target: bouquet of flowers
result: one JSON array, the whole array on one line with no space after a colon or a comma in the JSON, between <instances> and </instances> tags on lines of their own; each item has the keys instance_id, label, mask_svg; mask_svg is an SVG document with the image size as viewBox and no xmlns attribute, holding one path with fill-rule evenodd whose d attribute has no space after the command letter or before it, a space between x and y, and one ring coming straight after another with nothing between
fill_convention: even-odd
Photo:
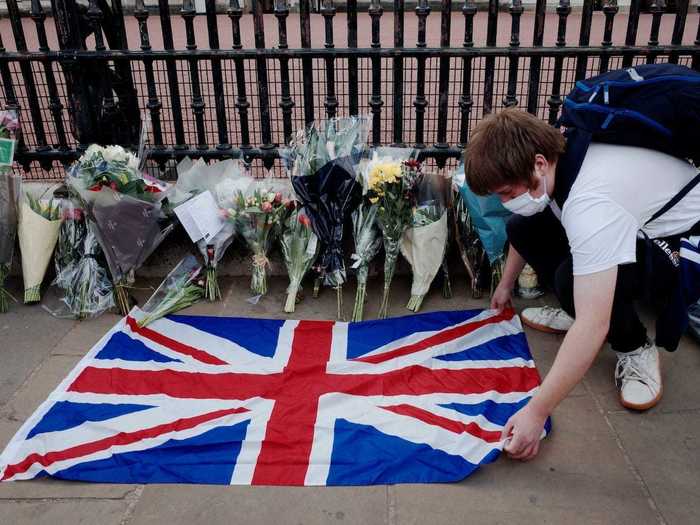
<instances>
[{"instance_id":1,"label":"bouquet of flowers","mask_svg":"<svg viewBox=\"0 0 700 525\"><path fill-rule=\"evenodd\" d=\"M285 158L294 190L310 219L313 230L322 244L319 264L325 285L336 288L338 301L338 318L342 318L342 286L346 279L345 264L343 256L343 234L344 224L361 200L361 186L357 180L357 165L364 151L368 132L368 119L364 117L334 118L322 124L315 123L299 134L288 150Z\"/></svg>"},{"instance_id":2,"label":"bouquet of flowers","mask_svg":"<svg viewBox=\"0 0 700 525\"><path fill-rule=\"evenodd\" d=\"M137 321L138 327L144 327L156 320L170 314L191 306L204 297L204 281L203 268L192 255L188 255L174 268L142 308L143 316Z\"/></svg>"},{"instance_id":3,"label":"bouquet of flowers","mask_svg":"<svg viewBox=\"0 0 700 525\"><path fill-rule=\"evenodd\" d=\"M424 175L419 182L416 189L417 203L412 212L412 225L403 235L400 246L401 252L411 265L413 272L413 280L410 299L406 308L414 312L419 311L421 304L444 260L448 232L447 223L447 212L441 178L437 176L430 176Z\"/></svg>"},{"instance_id":4,"label":"bouquet of flowers","mask_svg":"<svg viewBox=\"0 0 700 525\"><path fill-rule=\"evenodd\" d=\"M129 298L126 290L133 282L135 272L170 232L174 224L166 215L163 209L169 188L164 183L141 174L138 170L139 160L119 146L102 147L93 144L70 170L65 184L82 199L83 207L90 220L89 224L102 249L108 264L114 285L115 301L123 316L129 312Z\"/></svg>"},{"instance_id":5,"label":"bouquet of flowers","mask_svg":"<svg viewBox=\"0 0 700 525\"><path fill-rule=\"evenodd\" d=\"M480 196L474 194L465 182L464 166L463 162L457 169L454 176L454 184L461 198L468 213L471 226L478 236L483 250L488 258L488 266L491 276L490 289L494 290L501 278L505 261L505 246L507 238L506 229L506 222L511 213L503 207L496 195Z\"/></svg>"},{"instance_id":6,"label":"bouquet of flowers","mask_svg":"<svg viewBox=\"0 0 700 525\"><path fill-rule=\"evenodd\" d=\"M311 222L309 218L300 207L294 205L293 210L286 221L284 231L281 236L280 243L288 272L290 283L287 289L287 296L284 308L285 312L290 313L294 312L298 294L302 280L318 256L318 240L311 227Z\"/></svg>"},{"instance_id":7,"label":"bouquet of flowers","mask_svg":"<svg viewBox=\"0 0 700 525\"><path fill-rule=\"evenodd\" d=\"M60 201L52 198L46 199L42 193L38 198L33 190L23 186L22 191L18 228L18 234L22 259L22 268L24 280L24 303L31 303L41 301L41 286L55 247L61 222Z\"/></svg>"},{"instance_id":8,"label":"bouquet of flowers","mask_svg":"<svg viewBox=\"0 0 700 525\"><path fill-rule=\"evenodd\" d=\"M385 254L383 295L379 313L379 319L387 318L389 302L389 292L400 248L400 241L406 229L411 225L413 218L412 210L415 203L414 189L421 176L420 164L415 158L415 151L398 148L377 148L373 153L370 161L365 167L363 174L370 202L378 204L377 221L382 232Z\"/></svg>"},{"instance_id":9,"label":"bouquet of flowers","mask_svg":"<svg viewBox=\"0 0 700 525\"><path fill-rule=\"evenodd\" d=\"M461 259L469 277L473 298L477 299L481 298L483 294L481 286L482 275L481 270L486 259L486 255L475 228L473 226L466 206L461 196L457 192L453 217L455 232L455 237Z\"/></svg>"},{"instance_id":10,"label":"bouquet of flowers","mask_svg":"<svg viewBox=\"0 0 700 525\"><path fill-rule=\"evenodd\" d=\"M190 195L194 195L207 191L211 192L224 218L228 215L227 209L235 199L238 193L245 192L253 182L251 178L245 175L245 171L240 161L230 159L220 162L207 164L201 159L195 162L187 158L182 160L177 167L178 177L175 189ZM197 242L197 246L205 261L206 267L206 279L205 296L207 300L214 301L221 298L221 293L218 281L217 265L233 241L236 232L235 223L231 221L225 221L223 228L214 236L208 240L201 239Z\"/></svg>"},{"instance_id":11,"label":"bouquet of flowers","mask_svg":"<svg viewBox=\"0 0 700 525\"><path fill-rule=\"evenodd\" d=\"M64 307L52 313L59 316L69 316L76 319L96 317L115 305L113 291L113 287L103 261L104 257L94 234L88 226L86 217L81 207L71 199L64 199L62 205L62 223L60 228L55 256L56 279L52 282L64 291L64 296L60 299Z\"/></svg>"},{"instance_id":12,"label":"bouquet of flowers","mask_svg":"<svg viewBox=\"0 0 700 525\"><path fill-rule=\"evenodd\" d=\"M14 251L15 239L17 231L18 211L21 177L12 172L11 160L14 153L14 142L11 137L15 134L19 127L15 111L1 111L0 116L0 139L8 150L7 154L6 163L0 164L0 313L7 312L9 293L4 287L5 280L9 274Z\"/></svg>"},{"instance_id":13,"label":"bouquet of flowers","mask_svg":"<svg viewBox=\"0 0 700 525\"><path fill-rule=\"evenodd\" d=\"M239 192L232 207L227 209L226 217L233 222L253 253L252 260L252 269L251 290L254 295L264 295L268 292L267 275L267 268L269 264L268 253L273 241L281 231L284 222L290 210L289 200L284 197L282 192L273 192L266 188L264 181L255 181L247 192Z\"/></svg>"},{"instance_id":14,"label":"bouquet of flowers","mask_svg":"<svg viewBox=\"0 0 700 525\"><path fill-rule=\"evenodd\" d=\"M378 204L365 201L352 215L355 250L351 257L354 262L351 267L357 271L357 287L352 321L362 321L366 294L366 286L369 270L369 264L379 251L382 241L377 223Z\"/></svg>"}]
</instances>

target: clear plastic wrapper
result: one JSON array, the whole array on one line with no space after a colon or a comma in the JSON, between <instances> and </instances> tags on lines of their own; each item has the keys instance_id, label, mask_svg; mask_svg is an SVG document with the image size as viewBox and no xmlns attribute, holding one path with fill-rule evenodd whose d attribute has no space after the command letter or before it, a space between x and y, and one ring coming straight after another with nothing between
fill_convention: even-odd
<instances>
[{"instance_id":1,"label":"clear plastic wrapper","mask_svg":"<svg viewBox=\"0 0 700 525\"><path fill-rule=\"evenodd\" d=\"M64 199L62 203L62 222L59 234L55 256L56 277L52 283L62 289L61 303L58 308L50 310L53 315L64 318L84 319L97 317L114 306L113 286L105 266L104 256L93 231L89 228L82 208L70 199Z\"/></svg>"},{"instance_id":2,"label":"clear plastic wrapper","mask_svg":"<svg viewBox=\"0 0 700 525\"><path fill-rule=\"evenodd\" d=\"M412 212L412 226L405 231L401 241L400 249L402 254L412 267L413 277L411 292L411 297L406 307L413 312L419 311L421 304L441 266L444 258L448 232L447 221L447 211L443 183L443 179L435 175L424 175L416 186L416 204Z\"/></svg>"},{"instance_id":3,"label":"clear plastic wrapper","mask_svg":"<svg viewBox=\"0 0 700 525\"><path fill-rule=\"evenodd\" d=\"M35 188L31 188L27 185L22 185L19 213L18 233L22 262L22 268L24 283L24 303L33 303L41 300L41 286L56 245L61 222L60 211L60 200L46 197L48 190L38 196Z\"/></svg>"},{"instance_id":4,"label":"clear plastic wrapper","mask_svg":"<svg viewBox=\"0 0 700 525\"><path fill-rule=\"evenodd\" d=\"M143 314L137 322L140 327L144 327L160 318L193 305L204 297L204 269L194 256L189 255L182 259L168 275L158 288L141 309Z\"/></svg>"},{"instance_id":5,"label":"clear plastic wrapper","mask_svg":"<svg viewBox=\"0 0 700 525\"><path fill-rule=\"evenodd\" d=\"M284 308L285 312L290 313L294 312L302 280L311 267L317 257L319 249L318 239L311 228L311 221L301 208L295 207L285 223L284 230L280 238L280 244L289 276L290 283L287 289L287 295Z\"/></svg>"},{"instance_id":6,"label":"clear plastic wrapper","mask_svg":"<svg viewBox=\"0 0 700 525\"><path fill-rule=\"evenodd\" d=\"M363 317L366 294L366 288L370 263L378 253L382 245L382 238L376 220L378 205L366 201L355 210L352 215L355 250L351 257L352 261L351 267L356 271L357 283L355 302L353 310L352 321L361 321Z\"/></svg>"},{"instance_id":7,"label":"clear plastic wrapper","mask_svg":"<svg viewBox=\"0 0 700 525\"><path fill-rule=\"evenodd\" d=\"M21 177L14 174L9 159L5 159L8 165L0 165L0 313L6 312L9 306L9 301L13 298L5 288L5 281L10 272L14 251L19 211L19 199L21 183ZM19 131L19 124L16 112L11 110L0 111L0 136L11 148L13 153L14 143L11 142Z\"/></svg>"},{"instance_id":8,"label":"clear plastic wrapper","mask_svg":"<svg viewBox=\"0 0 700 525\"><path fill-rule=\"evenodd\" d=\"M166 184L151 177L145 177L137 171L138 159L118 146L103 148L92 145L70 171L66 183L81 200L92 230L99 242L108 264L114 286L115 301L120 312L125 316L129 310L129 300L127 290L133 282L135 273L172 230L174 222L165 215L163 204L172 189Z\"/></svg>"},{"instance_id":9,"label":"clear plastic wrapper","mask_svg":"<svg viewBox=\"0 0 700 525\"><path fill-rule=\"evenodd\" d=\"M283 223L291 210L290 200L280 192L272 192L267 189L264 181L256 181L249 188L247 193L239 192L234 203L234 207L227 210L227 218L234 223L237 230L244 239L248 247L252 252L252 265L251 292L255 295L264 295L268 292L267 271L269 265L268 252L274 240L281 232Z\"/></svg>"},{"instance_id":10,"label":"clear plastic wrapper","mask_svg":"<svg viewBox=\"0 0 700 525\"><path fill-rule=\"evenodd\" d=\"M14 252L18 218L18 208L21 178L10 171L10 169L0 168L0 314L7 311L11 297L9 293L4 286L5 280L9 274L11 267Z\"/></svg>"},{"instance_id":11,"label":"clear plastic wrapper","mask_svg":"<svg viewBox=\"0 0 700 525\"><path fill-rule=\"evenodd\" d=\"M382 232L385 254L383 295L378 317L382 319L388 316L389 294L400 249L400 242L405 230L412 224L412 209L415 203L415 188L421 177L420 163L416 160L416 151L405 148L382 147L373 150L370 161L364 164L362 171L362 177L369 201L378 204L377 222Z\"/></svg>"},{"instance_id":12,"label":"clear plastic wrapper","mask_svg":"<svg viewBox=\"0 0 700 525\"><path fill-rule=\"evenodd\" d=\"M309 217L313 228L322 245L319 264L325 284L337 289L338 305L338 317L342 319L342 286L346 279L345 261L343 255L343 237L344 223L361 201L361 186L357 180L358 163L364 153L369 127L369 120L364 116L332 119L320 124L315 123L298 135L285 156L294 191Z\"/></svg>"},{"instance_id":13,"label":"clear plastic wrapper","mask_svg":"<svg viewBox=\"0 0 700 525\"><path fill-rule=\"evenodd\" d=\"M228 216L227 210L233 206L234 201L239 193L246 193L248 189L253 183L253 179L246 175L246 171L240 161L230 159L209 164L204 163L201 159L194 162L187 158L178 164L178 179L174 189L177 194L183 196L192 196L206 191L210 191L218 205L223 216ZM222 229L212 238L207 241L203 240L197 241L197 246L205 261L206 269L206 282L205 295L207 300L214 301L221 298L221 293L218 281L218 264L233 241L236 232L235 223L231 221L227 221ZM177 200L187 200L181 197Z\"/></svg>"}]
</instances>

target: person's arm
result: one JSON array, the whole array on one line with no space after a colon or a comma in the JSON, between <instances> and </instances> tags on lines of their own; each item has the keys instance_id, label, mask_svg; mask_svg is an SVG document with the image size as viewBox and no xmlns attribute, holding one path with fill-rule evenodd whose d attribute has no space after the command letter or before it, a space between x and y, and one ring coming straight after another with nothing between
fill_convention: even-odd
<instances>
[{"instance_id":1,"label":"person's arm","mask_svg":"<svg viewBox=\"0 0 700 525\"><path fill-rule=\"evenodd\" d=\"M582 379L605 341L608 332L617 277L617 265L614 268L594 274L574 277L574 298L576 318L574 323L567 333L550 370L540 388L527 405L511 417L505 426L502 437L506 438L512 432L512 437L504 449L512 458L525 460L532 459L538 452L541 435L546 419L556 407Z\"/></svg>"},{"instance_id":2,"label":"person's arm","mask_svg":"<svg viewBox=\"0 0 700 525\"><path fill-rule=\"evenodd\" d=\"M511 306L511 297L513 288L518 277L522 271L526 263L524 259L512 245L509 247L502 277L492 296L490 308L500 310Z\"/></svg>"}]
</instances>

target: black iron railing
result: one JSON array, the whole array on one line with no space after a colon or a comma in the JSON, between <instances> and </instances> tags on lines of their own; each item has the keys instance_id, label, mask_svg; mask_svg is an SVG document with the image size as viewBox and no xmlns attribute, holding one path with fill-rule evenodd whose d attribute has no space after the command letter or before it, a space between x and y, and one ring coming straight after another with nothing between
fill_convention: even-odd
<instances>
[{"instance_id":1,"label":"black iron railing","mask_svg":"<svg viewBox=\"0 0 700 525\"><path fill-rule=\"evenodd\" d=\"M567 42L567 25L574 16L568 0L560 0L557 6L538 0L531 11L525 11L521 0L513 0L507 11L499 10L499 0L489 0L486 12L469 0L458 6L450 0L414 2L408 12L404 0L372 1L359 13L357 0L344 2L300 0L298 12L291 13L286 0L271 2L231 0L225 13L218 12L216 0L206 0L206 14L197 14L193 0L184 0L178 14L172 14L172 2L159 0L156 13L137 0L132 13L125 15L120 0L53 0L50 14L43 11L40 0L31 0L28 12L21 12L17 0L7 0L8 18L0 21L0 75L4 107L19 110L24 132L16 160L32 179L62 178L61 167L77 158L92 141L136 146L142 115L149 115L148 156L159 166L186 156L210 158L242 157L268 169L276 165L280 147L288 143L296 130L317 119L361 113L371 116L370 143L417 147L440 167L460 155L475 122L488 112L518 105L554 124L565 95L577 79L615 68L656 61L671 61L700 69L700 6L677 0L670 15L663 0L633 1L623 14L614 0L602 1L602 12L594 12L594 0L586 0L576 17L578 39L574 46ZM615 23L623 16L627 25L623 40L614 40ZM696 30L691 36L684 33L690 18ZM649 28L647 41L637 35L641 27ZM505 24L509 38L498 31ZM663 23L673 16L673 27ZM434 12L439 8L439 26Z\"/></svg>"}]
</instances>

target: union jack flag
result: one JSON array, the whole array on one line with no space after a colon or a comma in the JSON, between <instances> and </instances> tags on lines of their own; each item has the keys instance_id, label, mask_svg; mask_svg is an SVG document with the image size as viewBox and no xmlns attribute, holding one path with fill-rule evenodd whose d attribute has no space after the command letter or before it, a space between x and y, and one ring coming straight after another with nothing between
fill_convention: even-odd
<instances>
[{"instance_id":1,"label":"union jack flag","mask_svg":"<svg viewBox=\"0 0 700 525\"><path fill-rule=\"evenodd\" d=\"M386 320L355 323L183 316L169 316L141 329L136 322L144 314L137 309L113 327L94 347L21 428L0 457L0 480L20 480L43 476L96 482L297 485L351 485L456 481L495 459L504 446L500 433L509 417L526 404L541 383L518 318L513 312L473 311L437 312Z\"/></svg>"}]
</instances>

